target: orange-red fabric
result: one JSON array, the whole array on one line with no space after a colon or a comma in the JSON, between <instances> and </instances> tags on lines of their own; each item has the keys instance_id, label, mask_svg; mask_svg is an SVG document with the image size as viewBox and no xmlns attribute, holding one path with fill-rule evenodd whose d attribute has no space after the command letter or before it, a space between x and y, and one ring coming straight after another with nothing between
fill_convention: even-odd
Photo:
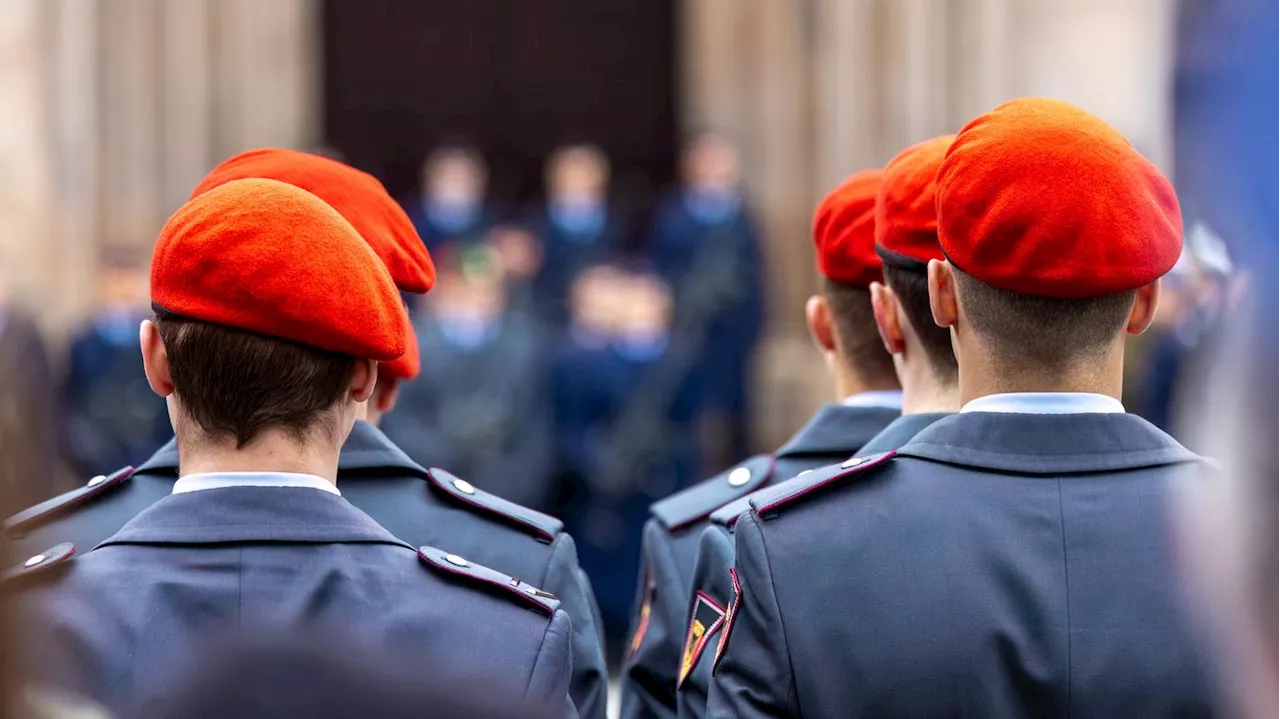
<instances>
[{"instance_id":1,"label":"orange-red fabric","mask_svg":"<svg viewBox=\"0 0 1280 719\"><path fill-rule=\"evenodd\" d=\"M866 286L883 278L881 261L875 250L875 206L882 173L876 168L855 173L824 197L817 207L813 223L813 238L817 251L817 265L820 272L829 279L856 286Z\"/></svg>"},{"instance_id":2,"label":"orange-red fabric","mask_svg":"<svg viewBox=\"0 0 1280 719\"><path fill-rule=\"evenodd\" d=\"M404 353L396 359L380 363L379 368L379 374L402 380L412 380L419 374L421 367L420 347L416 337L416 332L410 321L406 318L405 338L406 344Z\"/></svg>"},{"instance_id":3,"label":"orange-red fabric","mask_svg":"<svg viewBox=\"0 0 1280 719\"><path fill-rule=\"evenodd\" d=\"M1145 286L1171 270L1181 251L1182 223L1178 201L1171 183L1118 132L1101 120L1063 101L1025 98L1009 102L970 122L957 136L939 170L937 194L939 240L948 259L967 274L994 286L1031 295L1067 298L1095 297Z\"/></svg>"},{"instance_id":4,"label":"orange-red fabric","mask_svg":"<svg viewBox=\"0 0 1280 719\"><path fill-rule=\"evenodd\" d=\"M293 185L266 179L246 179L227 183L193 198L175 212L162 229L153 254L151 273L151 298L161 309L186 317L247 330L362 358L389 361L405 353L407 312L386 267L348 221L318 197Z\"/></svg>"},{"instance_id":5,"label":"orange-red fabric","mask_svg":"<svg viewBox=\"0 0 1280 719\"><path fill-rule=\"evenodd\" d=\"M905 257L906 264L926 263L931 259L944 259L938 240L937 206L935 196L937 172L955 135L944 135L921 142L902 151L885 166L876 202L875 235L877 250L885 261L892 264Z\"/></svg>"},{"instance_id":6,"label":"orange-red fabric","mask_svg":"<svg viewBox=\"0 0 1280 719\"><path fill-rule=\"evenodd\" d=\"M277 148L262 148L241 153L222 162L209 173L193 191L192 197L230 181L251 178L273 179L291 184L308 191L326 202L351 223L385 263L395 283L405 292L426 293L435 283L435 270L431 257L409 218L376 177L331 159L307 153Z\"/></svg>"}]
</instances>

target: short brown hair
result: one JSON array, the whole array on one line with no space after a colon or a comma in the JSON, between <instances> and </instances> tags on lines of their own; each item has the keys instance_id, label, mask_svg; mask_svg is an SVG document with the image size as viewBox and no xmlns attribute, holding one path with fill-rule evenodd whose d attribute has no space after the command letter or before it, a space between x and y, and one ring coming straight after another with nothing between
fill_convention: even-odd
<instances>
[{"instance_id":1,"label":"short brown hair","mask_svg":"<svg viewBox=\"0 0 1280 719\"><path fill-rule=\"evenodd\" d=\"M867 288L848 284L824 277L821 291L832 311L836 332L846 363L867 383L897 385L898 381L892 358L885 348L877 328L871 303L870 292Z\"/></svg>"},{"instance_id":2,"label":"short brown hair","mask_svg":"<svg viewBox=\"0 0 1280 719\"><path fill-rule=\"evenodd\" d=\"M336 427L327 427L322 413L336 404L347 390L356 362L354 357L282 339L160 312L155 320L165 348L174 389L187 415L207 434L234 437L238 449L253 441L267 428L282 428L301 443L318 431L336 431Z\"/></svg>"},{"instance_id":3,"label":"short brown hair","mask_svg":"<svg viewBox=\"0 0 1280 719\"><path fill-rule=\"evenodd\" d=\"M1106 348L1124 330L1136 296L1136 290L1127 290L1094 298L1072 299L1045 297L1010 291L986 284L953 266L958 298L975 332L996 356L1004 360L1052 371L1095 356Z\"/></svg>"},{"instance_id":4,"label":"short brown hair","mask_svg":"<svg viewBox=\"0 0 1280 719\"><path fill-rule=\"evenodd\" d=\"M951 341L950 329L938 326L933 319L928 290L928 276L924 268L910 269L885 264L882 269L885 282L892 290L916 335L920 339L923 350L936 377L948 383L955 383L958 378L958 366Z\"/></svg>"}]
</instances>

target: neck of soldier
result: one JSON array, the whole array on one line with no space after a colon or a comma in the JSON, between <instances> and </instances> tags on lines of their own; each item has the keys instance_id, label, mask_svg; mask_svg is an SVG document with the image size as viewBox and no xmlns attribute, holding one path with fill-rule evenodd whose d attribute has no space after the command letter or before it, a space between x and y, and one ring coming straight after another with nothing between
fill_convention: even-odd
<instances>
[{"instance_id":1,"label":"neck of soldier","mask_svg":"<svg viewBox=\"0 0 1280 719\"><path fill-rule=\"evenodd\" d=\"M959 384L955 376L941 377L921 351L917 351L913 356L894 355L895 368L902 385L902 414L943 413L953 413L958 411L961 405Z\"/></svg>"},{"instance_id":2,"label":"neck of soldier","mask_svg":"<svg viewBox=\"0 0 1280 719\"><path fill-rule=\"evenodd\" d=\"M244 447L236 448L234 438L223 436L212 437L198 430L194 433L180 432L177 436L180 476L209 473L245 472L266 473L296 473L314 475L336 483L337 471L341 442L333 442L327 431L320 429L313 431L310 437L302 441L282 428L267 428Z\"/></svg>"},{"instance_id":3,"label":"neck of soldier","mask_svg":"<svg viewBox=\"0 0 1280 719\"><path fill-rule=\"evenodd\" d=\"M1038 392L1077 393L1096 393L1120 399L1123 383L1124 341L1122 336L1107 348L1073 360L1049 365L1006 353L994 352L977 342L966 342L963 338L955 342L960 369L959 374L960 400L962 404L977 398L995 394Z\"/></svg>"},{"instance_id":4,"label":"neck of soldier","mask_svg":"<svg viewBox=\"0 0 1280 719\"><path fill-rule=\"evenodd\" d=\"M837 401L842 401L847 398L862 392L883 390L896 391L901 389L897 382L888 380L878 381L864 377L846 362L837 359L834 370L836 390L838 395Z\"/></svg>"}]
</instances>

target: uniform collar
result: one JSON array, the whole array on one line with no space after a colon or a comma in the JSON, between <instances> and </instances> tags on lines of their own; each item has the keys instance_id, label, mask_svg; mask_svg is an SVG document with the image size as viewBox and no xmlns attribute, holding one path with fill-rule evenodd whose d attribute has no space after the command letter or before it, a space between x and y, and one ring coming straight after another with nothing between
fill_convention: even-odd
<instances>
[{"instance_id":1,"label":"uniform collar","mask_svg":"<svg viewBox=\"0 0 1280 719\"><path fill-rule=\"evenodd\" d=\"M908 456L988 471L998 471L1036 475L1055 475L1067 473L1096 473L1201 461L1200 457L1142 418L1131 414L1098 412L1058 414L973 411L954 415L935 421L898 450L898 456Z\"/></svg>"},{"instance_id":2,"label":"uniform collar","mask_svg":"<svg viewBox=\"0 0 1280 719\"><path fill-rule=\"evenodd\" d=\"M899 409L877 406L850 406L842 404L827 404L818 410L806 425L802 428L777 451L776 456L782 458L797 455L841 455L846 457L854 452L885 427L899 415Z\"/></svg>"},{"instance_id":3,"label":"uniform collar","mask_svg":"<svg viewBox=\"0 0 1280 719\"><path fill-rule=\"evenodd\" d=\"M1122 414L1126 412L1122 403L1113 397L1095 393L1073 392L1021 392L993 394L974 399L966 403L961 409L961 413L978 412L1010 413L1023 414L1081 414L1085 413Z\"/></svg>"},{"instance_id":4,"label":"uniform collar","mask_svg":"<svg viewBox=\"0 0 1280 719\"><path fill-rule=\"evenodd\" d=\"M306 543L370 543L403 544L366 514L339 496L321 491L301 492L292 487L234 486L194 492L175 493L162 498L138 514L99 546L118 544L187 544L285 542Z\"/></svg>"},{"instance_id":5,"label":"uniform collar","mask_svg":"<svg viewBox=\"0 0 1280 719\"><path fill-rule=\"evenodd\" d=\"M940 419L950 416L951 413L918 413L903 415L895 419L887 426L856 451L859 456L864 456L897 449L908 442L917 434Z\"/></svg>"},{"instance_id":6,"label":"uniform collar","mask_svg":"<svg viewBox=\"0 0 1280 719\"><path fill-rule=\"evenodd\" d=\"M339 473L357 470L379 469L402 470L423 477L427 476L425 468L415 462L370 422L357 420L342 448L339 460ZM135 470L139 473L176 473L179 465L176 441L172 439Z\"/></svg>"},{"instance_id":7,"label":"uniform collar","mask_svg":"<svg viewBox=\"0 0 1280 719\"><path fill-rule=\"evenodd\" d=\"M315 475L299 473L273 472L221 472L219 473L202 473L183 476L174 483L172 493L176 494L232 487L276 487L309 488L341 496L340 492L334 483Z\"/></svg>"},{"instance_id":8,"label":"uniform collar","mask_svg":"<svg viewBox=\"0 0 1280 719\"><path fill-rule=\"evenodd\" d=\"M871 390L852 394L844 399L840 404L850 407L873 407L895 409L900 412L902 408L902 390Z\"/></svg>"}]
</instances>

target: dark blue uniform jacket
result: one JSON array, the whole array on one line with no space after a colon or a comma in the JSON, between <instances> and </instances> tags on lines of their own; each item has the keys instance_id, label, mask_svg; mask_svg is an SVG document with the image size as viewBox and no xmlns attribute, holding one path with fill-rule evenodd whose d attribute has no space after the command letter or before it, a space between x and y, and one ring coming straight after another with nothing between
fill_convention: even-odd
<instances>
[{"instance_id":1,"label":"dark blue uniform jacket","mask_svg":"<svg viewBox=\"0 0 1280 719\"><path fill-rule=\"evenodd\" d=\"M623 677L622 717L672 717L676 715L676 693L689 619L688 609L699 537L713 511L771 482L786 479L802 471L845 459L899 415L895 409L829 404L820 409L802 429L778 450L775 456L756 457L723 474L707 480L654 504L644 529L641 574L638 589L636 616Z\"/></svg>"},{"instance_id":2,"label":"dark blue uniform jacket","mask_svg":"<svg viewBox=\"0 0 1280 719\"><path fill-rule=\"evenodd\" d=\"M737 591L715 650L709 717L898 717L1203 716L1212 702L1182 607L1172 559L1168 503L1178 483L1201 480L1202 460L1149 423L1135 415L962 413L936 422L899 450L866 458L855 466L824 468L758 494L735 526Z\"/></svg>"},{"instance_id":3,"label":"dark blue uniform jacket","mask_svg":"<svg viewBox=\"0 0 1280 719\"><path fill-rule=\"evenodd\" d=\"M732 529L738 517L749 508L754 493L738 499L713 512L709 524L701 533L691 589L687 598L686 618L691 618L696 608L708 612L706 602L726 610L734 595L730 569L734 563L734 543ZM719 627L704 625L703 635L692 640L687 627L685 639L689 643L681 654L689 653L687 666L681 665L682 675L678 681L677 708L680 719L699 718L706 716L707 697L711 681L713 656L723 625L722 620ZM921 430L949 414L945 413L918 413L898 417L856 452L859 457L898 448L908 442ZM768 492L771 488L766 487L759 492Z\"/></svg>"},{"instance_id":4,"label":"dark blue uniform jacket","mask_svg":"<svg viewBox=\"0 0 1280 719\"><path fill-rule=\"evenodd\" d=\"M394 536L414 546L437 546L529 583L556 596L572 620L573 666L572 695L582 717L604 717L606 701L606 676L597 607L587 578L579 567L575 542L558 520L490 495L443 471L422 469L370 423L357 421L343 448L339 463L338 486L347 500L374 518ZM10 519L5 526L15 557L27 557L61 542L71 542L84 550L98 545L141 511L170 494L177 475L177 447L170 442L129 477L113 477L39 505Z\"/></svg>"},{"instance_id":5,"label":"dark blue uniform jacket","mask_svg":"<svg viewBox=\"0 0 1280 719\"><path fill-rule=\"evenodd\" d=\"M566 716L574 716L568 695L570 666L570 621L557 602L527 584L439 550L404 544L343 498L315 489L287 487L228 487L166 496L136 516L98 547L72 559L70 544L49 551L5 578L17 597L30 643L23 655L32 676L65 684L117 710L144 717L180 673L192 670L217 640L273 632L347 636L351 653L375 652L414 666L426 674L474 687L512 702L560 701Z\"/></svg>"}]
</instances>

